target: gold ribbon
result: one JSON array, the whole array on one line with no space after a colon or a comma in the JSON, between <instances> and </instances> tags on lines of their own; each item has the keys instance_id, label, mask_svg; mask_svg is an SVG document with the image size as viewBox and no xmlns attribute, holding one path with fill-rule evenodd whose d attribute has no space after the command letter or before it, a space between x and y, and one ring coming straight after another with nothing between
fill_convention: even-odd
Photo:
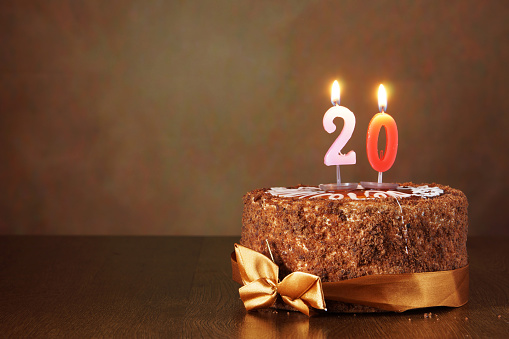
<instances>
[{"instance_id":1,"label":"gold ribbon","mask_svg":"<svg viewBox=\"0 0 509 339\"><path fill-rule=\"evenodd\" d=\"M231 256L233 280L245 285L238 290L247 310L270 307L276 299L276 292L280 293L284 301L309 316L309 306L320 309L325 309L324 299L368 306L388 311L402 312L411 309L440 306L457 307L467 304L469 296L469 265L453 270L417 273L370 275L343 281L322 283L319 277L301 272L294 272L287 276L281 283L277 284L278 267L264 255L235 243L235 251Z\"/></svg>"},{"instance_id":2,"label":"gold ribbon","mask_svg":"<svg viewBox=\"0 0 509 339\"><path fill-rule=\"evenodd\" d=\"M318 309L324 309L325 305L321 279L317 276L302 272L294 272L285 277L280 283L278 279L278 266L265 256L248 248L235 244L236 263L238 263L237 270L233 270L233 277L239 281L243 286L239 290L240 296L247 310L262 308L267 308L273 305L277 298L277 294L281 295L283 301L296 309L309 316L311 307Z\"/></svg>"}]
</instances>

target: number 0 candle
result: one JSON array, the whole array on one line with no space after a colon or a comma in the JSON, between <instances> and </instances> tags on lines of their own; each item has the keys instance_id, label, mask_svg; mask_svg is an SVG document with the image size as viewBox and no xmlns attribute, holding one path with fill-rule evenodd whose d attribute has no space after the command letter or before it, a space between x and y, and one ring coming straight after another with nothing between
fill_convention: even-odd
<instances>
[{"instance_id":1,"label":"number 0 candle","mask_svg":"<svg viewBox=\"0 0 509 339\"><path fill-rule=\"evenodd\" d=\"M380 113L376 114L371 120L368 128L366 145L367 149L367 157L373 169L379 172L378 179L378 185L373 185L377 188L385 188L381 186L393 186L396 184L382 184L382 173L391 168L396 158L398 146L398 132L396 123L392 116L391 116L385 112L387 108L387 95L384 86L380 85L378 93L378 103ZM386 142L385 149L378 154L378 141L380 132L383 126L386 130ZM362 185L366 187L365 184L370 184L362 182Z\"/></svg>"}]
</instances>

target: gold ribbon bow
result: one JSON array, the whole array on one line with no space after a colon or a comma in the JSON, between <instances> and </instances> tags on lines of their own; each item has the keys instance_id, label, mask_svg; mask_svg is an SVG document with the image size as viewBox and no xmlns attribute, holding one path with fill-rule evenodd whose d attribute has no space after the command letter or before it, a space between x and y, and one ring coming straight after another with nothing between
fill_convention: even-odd
<instances>
[{"instance_id":1,"label":"gold ribbon bow","mask_svg":"<svg viewBox=\"0 0 509 339\"><path fill-rule=\"evenodd\" d=\"M235 251L240 275L243 285L239 290L239 294L247 310L269 307L274 304L277 298L277 294L281 295L283 301L296 309L309 316L311 307L318 309L325 309L325 304L321 281L319 277L314 275L302 272L294 272L285 277L280 283L278 280L278 266L267 257L255 251L237 244L235 244Z\"/></svg>"}]
</instances>

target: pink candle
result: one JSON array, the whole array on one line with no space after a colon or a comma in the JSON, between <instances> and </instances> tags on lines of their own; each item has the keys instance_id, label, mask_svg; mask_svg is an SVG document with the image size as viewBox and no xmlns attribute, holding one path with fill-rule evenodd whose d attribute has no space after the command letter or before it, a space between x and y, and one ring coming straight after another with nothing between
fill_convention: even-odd
<instances>
[{"instance_id":1,"label":"pink candle","mask_svg":"<svg viewBox=\"0 0 509 339\"><path fill-rule=\"evenodd\" d=\"M347 165L356 163L356 153L352 150L346 154L342 154L341 151L353 134L356 122L355 116L347 107L339 106L340 96L340 90L338 82L334 81L331 92L331 101L333 105L325 114L323 118L323 127L328 133L332 133L336 130L336 126L333 121L337 117L344 119L344 126L339 135L333 143L325 155L324 160L325 165L329 166L334 165Z\"/></svg>"},{"instance_id":2,"label":"pink candle","mask_svg":"<svg viewBox=\"0 0 509 339\"><path fill-rule=\"evenodd\" d=\"M323 118L323 127L328 133L332 133L336 130L336 126L334 123L334 118L342 118L344 121L344 125L338 136L325 154L324 161L325 165L329 166L336 165L336 184L321 184L320 188L327 191L356 189L358 185L357 183L341 183L340 165L348 165L356 163L356 153L352 150L345 154L341 152L342 149L352 136L356 122L355 116L347 107L339 106L340 98L340 90L338 81L334 81L331 92L331 101L333 105L325 114Z\"/></svg>"}]
</instances>

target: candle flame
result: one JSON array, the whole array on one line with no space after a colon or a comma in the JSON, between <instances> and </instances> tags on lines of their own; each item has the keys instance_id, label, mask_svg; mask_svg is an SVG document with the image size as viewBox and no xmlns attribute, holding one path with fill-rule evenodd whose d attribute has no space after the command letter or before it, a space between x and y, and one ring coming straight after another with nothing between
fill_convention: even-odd
<instances>
[{"instance_id":1,"label":"candle flame","mask_svg":"<svg viewBox=\"0 0 509 339\"><path fill-rule=\"evenodd\" d=\"M379 111L381 112L385 112L387 109L387 94L383 84L380 84L378 92L378 101Z\"/></svg>"},{"instance_id":2,"label":"candle flame","mask_svg":"<svg viewBox=\"0 0 509 339\"><path fill-rule=\"evenodd\" d=\"M339 105L340 101L340 89L339 84L337 80L335 80L332 85L331 94L331 101L333 105Z\"/></svg>"}]
</instances>

